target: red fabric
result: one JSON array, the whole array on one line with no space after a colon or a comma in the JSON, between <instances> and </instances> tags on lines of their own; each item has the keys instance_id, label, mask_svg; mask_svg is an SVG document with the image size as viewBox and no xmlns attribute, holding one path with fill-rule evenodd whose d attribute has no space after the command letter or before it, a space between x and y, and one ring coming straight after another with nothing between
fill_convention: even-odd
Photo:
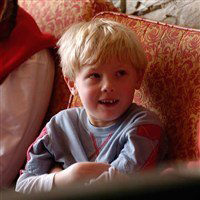
<instances>
[{"instance_id":1,"label":"red fabric","mask_svg":"<svg viewBox=\"0 0 200 200\"><path fill-rule=\"evenodd\" d=\"M5 0L1 0L0 3L0 17L3 13L4 5L5 4Z\"/></svg>"},{"instance_id":2,"label":"red fabric","mask_svg":"<svg viewBox=\"0 0 200 200\"><path fill-rule=\"evenodd\" d=\"M162 132L161 127L155 125L149 124L145 125L143 125L138 127L138 129L137 134L143 136L152 140L158 140L158 144L156 145L151 153L148 158L144 165L143 164L142 170L145 170L150 169L156 166L158 160L158 156L160 145L160 141Z\"/></svg>"},{"instance_id":3,"label":"red fabric","mask_svg":"<svg viewBox=\"0 0 200 200\"><path fill-rule=\"evenodd\" d=\"M200 118L197 125L197 131L198 143L198 147L200 153Z\"/></svg>"},{"instance_id":4,"label":"red fabric","mask_svg":"<svg viewBox=\"0 0 200 200\"><path fill-rule=\"evenodd\" d=\"M111 137L112 135L112 133L111 133L108 135L100 146L97 145L96 140L93 134L91 133L90 132L90 136L95 149L95 152L90 155L89 157L90 161L95 155L97 157L99 154L101 150L107 143Z\"/></svg>"},{"instance_id":5,"label":"red fabric","mask_svg":"<svg viewBox=\"0 0 200 200\"><path fill-rule=\"evenodd\" d=\"M56 39L51 35L47 34L42 34L37 25L31 16L25 11L21 8L19 7L18 11L17 20L16 18L17 23L14 29L9 38L3 41L0 41L0 58L1 56L0 63L0 82L2 82L11 71L15 69L19 66L34 54L39 51L50 47L54 47L56 43Z\"/></svg>"}]
</instances>

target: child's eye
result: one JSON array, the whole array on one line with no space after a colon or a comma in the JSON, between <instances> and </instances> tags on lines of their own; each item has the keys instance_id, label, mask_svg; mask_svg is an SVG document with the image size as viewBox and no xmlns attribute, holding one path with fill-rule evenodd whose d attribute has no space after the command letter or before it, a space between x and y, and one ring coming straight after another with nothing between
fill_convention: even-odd
<instances>
[{"instance_id":1,"label":"child's eye","mask_svg":"<svg viewBox=\"0 0 200 200\"><path fill-rule=\"evenodd\" d=\"M121 70L117 71L117 76L120 77L125 75L126 73L126 71L124 70Z\"/></svg>"},{"instance_id":2,"label":"child's eye","mask_svg":"<svg viewBox=\"0 0 200 200\"><path fill-rule=\"evenodd\" d=\"M96 73L92 73L94 74L90 74L89 77L89 78L93 79L97 79L100 78L100 74Z\"/></svg>"}]
</instances>

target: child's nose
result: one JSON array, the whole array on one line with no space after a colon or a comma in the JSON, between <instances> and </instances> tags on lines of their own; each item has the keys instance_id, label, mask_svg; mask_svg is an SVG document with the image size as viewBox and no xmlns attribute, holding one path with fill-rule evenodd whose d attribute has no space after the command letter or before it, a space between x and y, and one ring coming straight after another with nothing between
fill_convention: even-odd
<instances>
[{"instance_id":1,"label":"child's nose","mask_svg":"<svg viewBox=\"0 0 200 200\"><path fill-rule=\"evenodd\" d=\"M113 92L114 90L114 86L112 82L108 80L105 80L102 87L102 91L105 92Z\"/></svg>"}]
</instances>

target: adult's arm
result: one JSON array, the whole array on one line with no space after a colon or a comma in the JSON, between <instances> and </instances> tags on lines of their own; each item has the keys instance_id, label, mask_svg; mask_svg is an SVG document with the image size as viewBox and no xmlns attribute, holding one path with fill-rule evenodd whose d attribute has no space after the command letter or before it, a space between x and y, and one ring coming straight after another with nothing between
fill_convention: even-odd
<instances>
[{"instance_id":1,"label":"adult's arm","mask_svg":"<svg viewBox=\"0 0 200 200\"><path fill-rule=\"evenodd\" d=\"M37 136L48 106L51 94L54 77L54 62L48 50L42 50L34 55L15 70L11 72L0 86L0 157L0 188L12 186L22 167L25 161L27 149Z\"/></svg>"}]
</instances>

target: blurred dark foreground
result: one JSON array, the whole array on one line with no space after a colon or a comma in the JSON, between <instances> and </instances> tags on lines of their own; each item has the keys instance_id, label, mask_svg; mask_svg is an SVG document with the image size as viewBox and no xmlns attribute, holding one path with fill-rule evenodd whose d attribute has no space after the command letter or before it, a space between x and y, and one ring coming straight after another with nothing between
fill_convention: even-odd
<instances>
[{"instance_id":1,"label":"blurred dark foreground","mask_svg":"<svg viewBox=\"0 0 200 200\"><path fill-rule=\"evenodd\" d=\"M133 177L129 179L121 179L114 182L106 183L100 183L87 186L75 185L75 186L60 190L54 190L50 192L42 193L26 194L22 194L14 192L14 189L4 190L0 192L0 200L64 200L101 200L106 199L121 200L130 199L137 200L153 198L154 199L169 198L173 198L178 195L179 198L183 197L187 197L191 199L198 197L197 195L200 194L200 169L191 170L181 170L171 173L163 175L160 175L160 173L147 173L139 176L139 175Z\"/></svg>"}]
</instances>

